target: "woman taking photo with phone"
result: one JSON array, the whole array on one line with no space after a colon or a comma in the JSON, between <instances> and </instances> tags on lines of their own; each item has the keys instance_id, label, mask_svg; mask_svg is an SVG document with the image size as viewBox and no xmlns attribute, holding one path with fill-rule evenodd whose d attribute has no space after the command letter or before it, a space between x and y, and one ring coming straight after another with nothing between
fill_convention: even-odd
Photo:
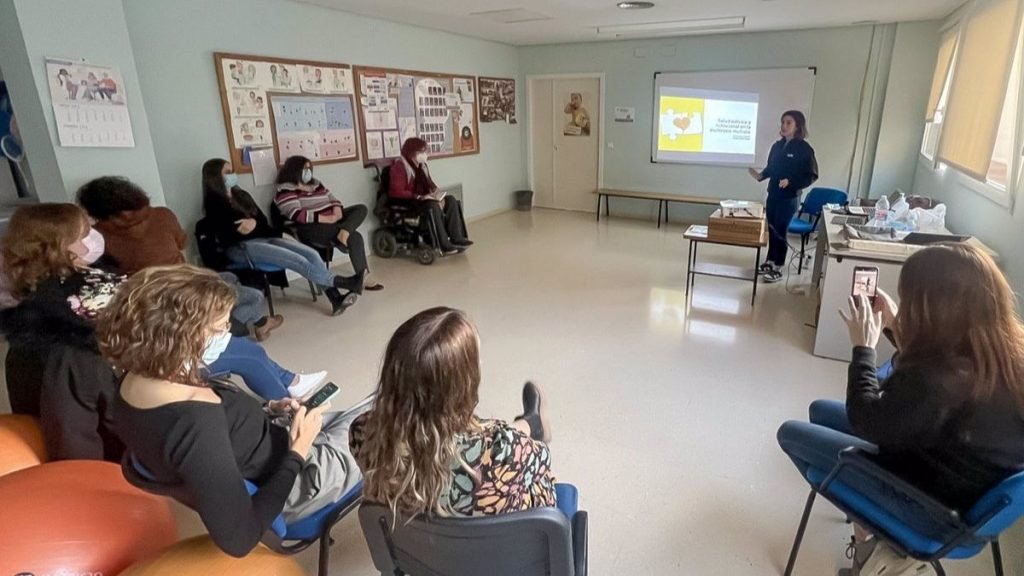
<instances>
[{"instance_id":1,"label":"woman taking photo with phone","mask_svg":"<svg viewBox=\"0 0 1024 576\"><path fill-rule=\"evenodd\" d=\"M769 229L769 246L767 259L758 269L766 283L779 282L783 276L781 271L784 266L788 249L787 238L789 224L798 211L801 191L818 179L818 167L814 150L806 140L808 133L806 118L802 112L790 109L781 116L780 139L773 144L769 154L767 165L762 172L750 167L749 174L759 182L769 180L766 208L766 218Z\"/></svg>"},{"instance_id":2,"label":"woman taking photo with phone","mask_svg":"<svg viewBox=\"0 0 1024 576\"><path fill-rule=\"evenodd\" d=\"M810 467L827 472L835 468L841 451L852 446L870 453L879 464L952 508L965 512L991 488L1024 468L1024 331L1011 287L988 254L968 244L927 247L908 258L899 277L899 307L883 290L877 290L874 308L865 295L850 298L849 310L840 312L848 326L853 347L848 379L846 403L821 399L810 406L810 422L788 421L777 431L779 444L803 473ZM897 350L890 376L879 379L875 348L883 333L890 335ZM858 559L866 545L866 534L857 531ZM860 491L882 503L886 496Z\"/></svg>"},{"instance_id":3,"label":"woman taking photo with phone","mask_svg":"<svg viewBox=\"0 0 1024 576\"><path fill-rule=\"evenodd\" d=\"M98 330L100 349L110 362L126 372L114 404L114 427L130 454L132 466L150 482L174 487L177 498L197 511L215 544L228 554L241 558L252 550L279 513L289 522L296 521L339 499L359 481L361 475L347 447L350 421L369 407L369 398L347 412L325 414L330 403L308 410L291 399L263 403L233 387L210 386L202 370L224 350L234 291L213 272L187 265L143 269L123 285L101 318ZM249 496L243 481L248 479L260 487L254 495ZM291 421L288 427L275 422L282 417Z\"/></svg>"}]
</instances>

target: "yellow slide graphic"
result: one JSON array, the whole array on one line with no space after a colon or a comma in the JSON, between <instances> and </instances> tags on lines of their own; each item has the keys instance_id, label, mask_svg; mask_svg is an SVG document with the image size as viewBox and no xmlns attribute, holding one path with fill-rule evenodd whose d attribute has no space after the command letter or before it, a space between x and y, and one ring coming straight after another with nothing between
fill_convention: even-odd
<instances>
[{"instance_id":1,"label":"yellow slide graphic","mask_svg":"<svg viewBox=\"0 0 1024 576\"><path fill-rule=\"evenodd\" d=\"M661 96L659 104L659 126L658 149L662 151L691 152L703 152L703 139L704 99L672 96Z\"/></svg>"}]
</instances>

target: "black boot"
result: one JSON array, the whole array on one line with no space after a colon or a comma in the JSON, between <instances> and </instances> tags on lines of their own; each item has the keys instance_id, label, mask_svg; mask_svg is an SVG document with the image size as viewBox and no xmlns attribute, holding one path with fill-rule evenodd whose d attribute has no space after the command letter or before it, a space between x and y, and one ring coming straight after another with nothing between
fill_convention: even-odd
<instances>
[{"instance_id":1,"label":"black boot","mask_svg":"<svg viewBox=\"0 0 1024 576\"><path fill-rule=\"evenodd\" d=\"M355 275L346 277L339 275L335 276L333 283L335 288L342 289L355 294L362 294L363 290L363 284L364 274L360 273Z\"/></svg>"},{"instance_id":2,"label":"black boot","mask_svg":"<svg viewBox=\"0 0 1024 576\"><path fill-rule=\"evenodd\" d=\"M354 304L358 300L358 296L354 293L350 292L344 295L336 288L327 288L323 291L332 306L332 316L337 316L343 313L346 309Z\"/></svg>"},{"instance_id":3,"label":"black boot","mask_svg":"<svg viewBox=\"0 0 1024 576\"><path fill-rule=\"evenodd\" d=\"M531 438L538 441L546 442L550 442L550 430L545 428L546 419L542 414L543 395L539 387L533 383L528 381L524 385L522 393L523 413L515 418L515 420L524 420L529 424L531 432Z\"/></svg>"}]
</instances>

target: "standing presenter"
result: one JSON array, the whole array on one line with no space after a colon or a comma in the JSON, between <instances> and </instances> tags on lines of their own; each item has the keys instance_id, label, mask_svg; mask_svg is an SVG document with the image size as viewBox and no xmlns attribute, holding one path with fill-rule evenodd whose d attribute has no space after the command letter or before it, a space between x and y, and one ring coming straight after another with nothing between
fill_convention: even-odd
<instances>
[{"instance_id":1,"label":"standing presenter","mask_svg":"<svg viewBox=\"0 0 1024 576\"><path fill-rule=\"evenodd\" d=\"M813 148L805 141L808 134L806 118L802 112L790 109L781 115L780 139L774 143L770 151L766 167L761 172L751 167L748 173L759 182L769 180L766 207L766 217L769 230L769 246L767 260L757 269L766 283L778 282L783 278L782 269L785 264L788 249L787 234L790 221L797 214L801 191L818 179L818 167Z\"/></svg>"}]
</instances>

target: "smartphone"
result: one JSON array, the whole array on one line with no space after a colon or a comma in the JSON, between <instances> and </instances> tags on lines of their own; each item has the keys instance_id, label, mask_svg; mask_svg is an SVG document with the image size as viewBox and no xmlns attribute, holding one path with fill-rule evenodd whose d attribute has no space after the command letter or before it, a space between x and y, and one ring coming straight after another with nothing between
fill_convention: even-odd
<instances>
[{"instance_id":1,"label":"smartphone","mask_svg":"<svg viewBox=\"0 0 1024 576\"><path fill-rule=\"evenodd\" d=\"M873 305L876 298L879 271L877 267L863 266L856 266L854 269L851 294L855 297L862 295L866 296Z\"/></svg>"},{"instance_id":2,"label":"smartphone","mask_svg":"<svg viewBox=\"0 0 1024 576\"><path fill-rule=\"evenodd\" d=\"M304 402L303 405L309 410L319 407L334 397L340 390L338 386L332 382L329 382L321 388Z\"/></svg>"}]
</instances>

